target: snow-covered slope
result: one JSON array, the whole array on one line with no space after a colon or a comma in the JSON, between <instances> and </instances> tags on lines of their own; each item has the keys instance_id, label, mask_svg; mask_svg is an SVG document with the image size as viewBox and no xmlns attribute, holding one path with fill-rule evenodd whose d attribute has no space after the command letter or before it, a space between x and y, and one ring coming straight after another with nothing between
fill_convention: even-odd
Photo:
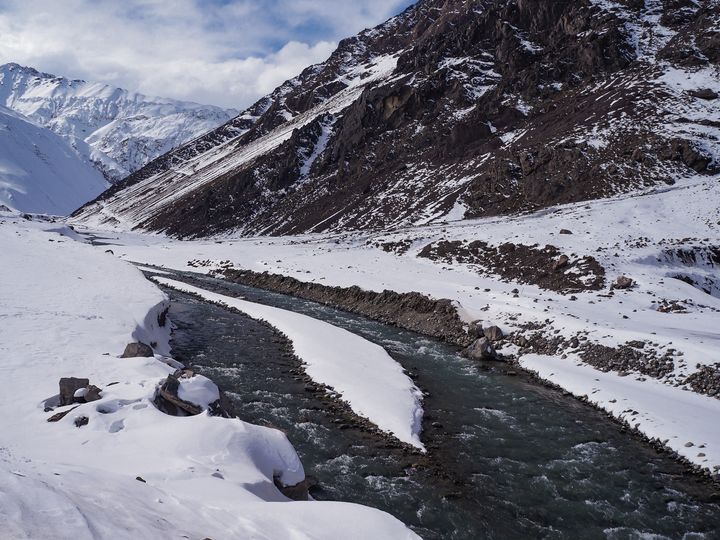
<instances>
[{"instance_id":1,"label":"snow-covered slope","mask_svg":"<svg viewBox=\"0 0 720 540\"><path fill-rule=\"evenodd\" d=\"M224 126L154 161L78 213L87 223L136 227L189 238L224 233L285 235L313 231L386 228L536 210L557 204L590 200L674 182L698 172L709 175L720 173L720 95L719 5L716 0L543 2L519 0L420 0L400 15L344 41L326 62L308 68Z\"/></svg>"},{"instance_id":2,"label":"snow-covered slope","mask_svg":"<svg viewBox=\"0 0 720 540\"><path fill-rule=\"evenodd\" d=\"M151 97L103 84L59 77L11 63L0 66L0 104L19 112L67 139L80 156L91 160L112 181L117 181L165 152L226 122L238 112L213 106L162 98Z\"/></svg>"},{"instance_id":3,"label":"snow-covered slope","mask_svg":"<svg viewBox=\"0 0 720 540\"><path fill-rule=\"evenodd\" d=\"M99 195L108 185L101 173L88 162L82 160L61 137L12 111L0 106L0 204L25 212L67 215L79 206Z\"/></svg>"},{"instance_id":4,"label":"snow-covered slope","mask_svg":"<svg viewBox=\"0 0 720 540\"><path fill-rule=\"evenodd\" d=\"M156 388L174 369L168 354L168 327L158 317L168 303L164 294L131 265L81 241L71 229L49 222L27 221L0 210L0 321L0 351L2 439L0 446L0 539L136 539L192 538L315 539L418 538L399 521L386 513L356 504L288 500L275 485L291 486L303 480L304 469L288 438L278 430L204 413L181 417L166 415L152 404ZM101 390L100 399L73 407L56 403L60 377L84 377ZM153 344L156 355L148 358L119 358L126 344L138 340ZM48 422L48 417L68 410L68 414L56 422Z\"/></svg>"}]
</instances>

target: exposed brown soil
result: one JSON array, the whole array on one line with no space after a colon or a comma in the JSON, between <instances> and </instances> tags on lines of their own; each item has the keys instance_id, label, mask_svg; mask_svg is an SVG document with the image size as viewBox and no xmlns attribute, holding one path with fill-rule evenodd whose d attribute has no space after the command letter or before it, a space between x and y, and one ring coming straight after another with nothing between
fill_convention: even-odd
<instances>
[{"instance_id":1,"label":"exposed brown soil","mask_svg":"<svg viewBox=\"0 0 720 540\"><path fill-rule=\"evenodd\" d=\"M442 241L429 244L420 251L418 256L448 263L456 262L478 266L478 272L495 274L508 281L536 285L542 288L563 293L571 293L602 289L605 285L605 271L595 258L588 256L577 258L565 256L554 246L548 245L544 247L507 243L496 246L492 246L482 241L465 242L467 241Z\"/></svg>"}]
</instances>

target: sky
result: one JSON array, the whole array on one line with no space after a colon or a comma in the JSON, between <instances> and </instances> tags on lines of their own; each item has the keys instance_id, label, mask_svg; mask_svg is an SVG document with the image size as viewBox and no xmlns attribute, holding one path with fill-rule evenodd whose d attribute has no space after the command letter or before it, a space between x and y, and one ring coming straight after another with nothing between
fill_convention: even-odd
<instances>
[{"instance_id":1,"label":"sky","mask_svg":"<svg viewBox=\"0 0 720 540\"><path fill-rule=\"evenodd\" d=\"M242 109L286 80L300 73L304 67L325 60L343 38L380 23L412 4L413 0L0 0L0 63L14 62L58 75L101 82L148 94Z\"/></svg>"}]
</instances>

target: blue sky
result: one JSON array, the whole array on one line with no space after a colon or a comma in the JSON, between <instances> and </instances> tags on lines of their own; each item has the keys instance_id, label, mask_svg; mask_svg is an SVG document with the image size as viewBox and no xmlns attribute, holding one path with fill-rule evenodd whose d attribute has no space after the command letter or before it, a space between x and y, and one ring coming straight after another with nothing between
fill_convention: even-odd
<instances>
[{"instance_id":1,"label":"blue sky","mask_svg":"<svg viewBox=\"0 0 720 540\"><path fill-rule=\"evenodd\" d=\"M239 108L246 106L307 66L325 59L341 39L382 22L412 4L410 0L24 0L0 0L0 63L13 61L55 74L107 83L150 94Z\"/></svg>"}]
</instances>

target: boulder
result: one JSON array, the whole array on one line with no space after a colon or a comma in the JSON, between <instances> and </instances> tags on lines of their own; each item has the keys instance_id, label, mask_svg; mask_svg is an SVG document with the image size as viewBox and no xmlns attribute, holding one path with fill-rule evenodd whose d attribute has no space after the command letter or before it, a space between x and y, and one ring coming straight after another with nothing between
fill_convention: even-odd
<instances>
[{"instance_id":1,"label":"boulder","mask_svg":"<svg viewBox=\"0 0 720 540\"><path fill-rule=\"evenodd\" d=\"M91 384L86 387L76 390L74 397L74 401L77 403L86 403L98 400L101 398L101 390L96 386Z\"/></svg>"},{"instance_id":2,"label":"boulder","mask_svg":"<svg viewBox=\"0 0 720 540\"><path fill-rule=\"evenodd\" d=\"M475 320L469 324L468 331L468 335L472 338L476 339L484 336L482 326L482 320Z\"/></svg>"},{"instance_id":3,"label":"boulder","mask_svg":"<svg viewBox=\"0 0 720 540\"><path fill-rule=\"evenodd\" d=\"M485 337L492 342L501 340L504 336L502 330L497 326L493 325L483 330L484 337Z\"/></svg>"},{"instance_id":4,"label":"boulder","mask_svg":"<svg viewBox=\"0 0 720 540\"><path fill-rule=\"evenodd\" d=\"M76 403L75 395L78 390L86 389L89 384L89 379L85 378L65 377L60 379L59 384L59 406L64 406Z\"/></svg>"},{"instance_id":5,"label":"boulder","mask_svg":"<svg viewBox=\"0 0 720 540\"><path fill-rule=\"evenodd\" d=\"M477 339L462 352L463 355L470 359L477 360L481 360L496 359L496 353L489 339L485 337Z\"/></svg>"},{"instance_id":6,"label":"boulder","mask_svg":"<svg viewBox=\"0 0 720 540\"><path fill-rule=\"evenodd\" d=\"M559 256L556 260L553 265L553 271L557 271L564 268L568 265L569 259L565 254Z\"/></svg>"},{"instance_id":7,"label":"boulder","mask_svg":"<svg viewBox=\"0 0 720 540\"><path fill-rule=\"evenodd\" d=\"M700 99L707 100L717 99L719 97L718 93L713 90L709 88L700 88L702 89L690 90L688 93L692 96Z\"/></svg>"},{"instance_id":8,"label":"boulder","mask_svg":"<svg viewBox=\"0 0 720 540\"><path fill-rule=\"evenodd\" d=\"M199 414L204 410L199 405L186 401L179 397L178 393L180 385L179 379L174 375L168 375L167 379L159 386L155 399L155 404L161 411L174 416L195 415Z\"/></svg>"},{"instance_id":9,"label":"boulder","mask_svg":"<svg viewBox=\"0 0 720 540\"><path fill-rule=\"evenodd\" d=\"M631 278L622 275L617 278L615 283L613 284L613 288L618 289L627 289L633 286L634 282Z\"/></svg>"},{"instance_id":10,"label":"boulder","mask_svg":"<svg viewBox=\"0 0 720 540\"><path fill-rule=\"evenodd\" d=\"M292 500L299 501L309 501L309 492L307 480L304 480L294 485L288 486L284 485L278 475L273 475L273 481L275 485L281 492L285 496Z\"/></svg>"},{"instance_id":11,"label":"boulder","mask_svg":"<svg viewBox=\"0 0 720 540\"><path fill-rule=\"evenodd\" d=\"M148 345L141 342L134 342L128 344L125 348L124 352L122 353L121 358L148 357L154 356L152 348Z\"/></svg>"}]
</instances>

